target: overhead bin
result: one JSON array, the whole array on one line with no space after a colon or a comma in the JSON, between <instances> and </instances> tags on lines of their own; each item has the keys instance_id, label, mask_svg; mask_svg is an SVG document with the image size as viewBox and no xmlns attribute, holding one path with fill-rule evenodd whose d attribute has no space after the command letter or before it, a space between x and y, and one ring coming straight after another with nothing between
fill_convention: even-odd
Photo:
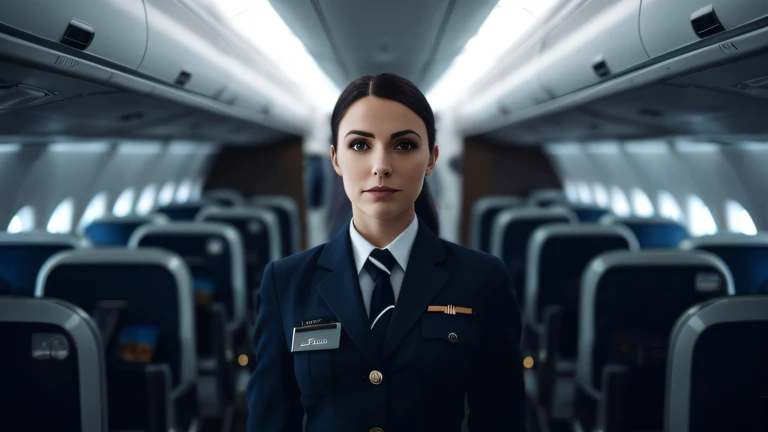
<instances>
[{"instance_id":1,"label":"overhead bin","mask_svg":"<svg viewBox=\"0 0 768 432\"><path fill-rule=\"evenodd\" d=\"M649 59L642 45L637 25L640 11L641 0L590 0L566 18L545 36L541 54L539 58L539 74L542 86L554 97L559 97L597 83L609 75L618 73Z\"/></svg>"},{"instance_id":2,"label":"overhead bin","mask_svg":"<svg viewBox=\"0 0 768 432\"><path fill-rule=\"evenodd\" d=\"M168 84L176 85L208 97L217 98L222 94L229 79L229 69L232 63L228 46L221 36L186 7L177 1L159 0L145 0L147 17L149 28L146 54L138 69L139 72L147 74Z\"/></svg>"},{"instance_id":3,"label":"overhead bin","mask_svg":"<svg viewBox=\"0 0 768 432\"><path fill-rule=\"evenodd\" d=\"M640 15L640 31L643 43L649 55L655 57L726 30L730 30L768 14L768 0L643 0Z\"/></svg>"},{"instance_id":4,"label":"overhead bin","mask_svg":"<svg viewBox=\"0 0 768 432\"><path fill-rule=\"evenodd\" d=\"M142 61L147 43L147 23L143 0L36 0L34 1L0 1L0 22L17 29L103 58L135 70Z\"/></svg>"}]
</instances>

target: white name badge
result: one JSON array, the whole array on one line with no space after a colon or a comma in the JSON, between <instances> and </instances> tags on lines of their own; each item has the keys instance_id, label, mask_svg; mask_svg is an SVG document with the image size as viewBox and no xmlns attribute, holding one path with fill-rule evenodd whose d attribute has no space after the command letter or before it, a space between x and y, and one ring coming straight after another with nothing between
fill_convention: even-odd
<instances>
[{"instance_id":1,"label":"white name badge","mask_svg":"<svg viewBox=\"0 0 768 432\"><path fill-rule=\"evenodd\" d=\"M337 349L340 345L341 323L325 323L293 328L292 348L290 352L297 352L323 350Z\"/></svg>"}]
</instances>

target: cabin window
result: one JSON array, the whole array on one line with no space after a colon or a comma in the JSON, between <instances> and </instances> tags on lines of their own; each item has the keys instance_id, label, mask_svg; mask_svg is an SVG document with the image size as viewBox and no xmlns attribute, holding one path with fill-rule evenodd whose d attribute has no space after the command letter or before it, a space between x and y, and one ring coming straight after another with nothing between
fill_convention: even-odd
<instances>
[{"instance_id":1,"label":"cabin window","mask_svg":"<svg viewBox=\"0 0 768 432\"><path fill-rule=\"evenodd\" d=\"M135 211L138 215L142 216L146 216L151 212L154 207L155 199L157 195L157 188L155 184L150 184L145 187L142 191L137 202Z\"/></svg>"},{"instance_id":2,"label":"cabin window","mask_svg":"<svg viewBox=\"0 0 768 432\"><path fill-rule=\"evenodd\" d=\"M579 202L579 195L578 188L573 180L565 180L565 190L566 196L569 202L574 203Z\"/></svg>"},{"instance_id":3,"label":"cabin window","mask_svg":"<svg viewBox=\"0 0 768 432\"><path fill-rule=\"evenodd\" d=\"M751 217L747 211L741 204L733 200L726 200L725 205L726 220L729 231L739 233L750 235L753 235L757 234L757 229Z\"/></svg>"},{"instance_id":4,"label":"cabin window","mask_svg":"<svg viewBox=\"0 0 768 432\"><path fill-rule=\"evenodd\" d=\"M181 204L188 202L190 199L192 187L192 181L188 179L180 182L175 194L175 199L176 203Z\"/></svg>"},{"instance_id":5,"label":"cabin window","mask_svg":"<svg viewBox=\"0 0 768 432\"><path fill-rule=\"evenodd\" d=\"M121 217L128 216L132 212L134 203L135 196L135 192L133 188L126 188L118 197L113 207L113 211L112 211L115 216Z\"/></svg>"},{"instance_id":6,"label":"cabin window","mask_svg":"<svg viewBox=\"0 0 768 432\"><path fill-rule=\"evenodd\" d=\"M698 236L715 234L718 230L717 225L710 210L698 196L692 195L689 196L687 205L688 211L689 230L692 236Z\"/></svg>"},{"instance_id":7,"label":"cabin window","mask_svg":"<svg viewBox=\"0 0 768 432\"><path fill-rule=\"evenodd\" d=\"M190 192L190 198L188 198L192 201L197 201L201 199L203 194L203 185L204 181L202 178L198 178L195 182Z\"/></svg>"},{"instance_id":8,"label":"cabin window","mask_svg":"<svg viewBox=\"0 0 768 432\"><path fill-rule=\"evenodd\" d=\"M73 220L74 206L74 199L70 197L63 200L55 209L47 225L47 231L51 233L60 234L67 234L71 232Z\"/></svg>"},{"instance_id":9,"label":"cabin window","mask_svg":"<svg viewBox=\"0 0 768 432\"><path fill-rule=\"evenodd\" d=\"M638 188L634 188L632 191L632 206L634 214L639 217L653 217L655 214L655 210L651 201L646 193L642 190Z\"/></svg>"},{"instance_id":10,"label":"cabin window","mask_svg":"<svg viewBox=\"0 0 768 432\"><path fill-rule=\"evenodd\" d=\"M7 230L10 233L28 232L35 229L35 215L33 207L28 205L23 207L14 215L9 224Z\"/></svg>"},{"instance_id":11,"label":"cabin window","mask_svg":"<svg viewBox=\"0 0 768 432\"><path fill-rule=\"evenodd\" d=\"M617 186L613 186L611 190L611 207L613 211L617 216L622 217L626 217L631 215L631 210L628 199L622 190Z\"/></svg>"},{"instance_id":12,"label":"cabin window","mask_svg":"<svg viewBox=\"0 0 768 432\"><path fill-rule=\"evenodd\" d=\"M602 208L610 208L610 200L608 192L605 186L599 183L595 183L593 186L593 192L595 203L598 206Z\"/></svg>"},{"instance_id":13,"label":"cabin window","mask_svg":"<svg viewBox=\"0 0 768 432\"><path fill-rule=\"evenodd\" d=\"M104 216L107 210L108 196L107 192L101 192L93 197L87 206L78 224L79 230L83 230L93 221Z\"/></svg>"},{"instance_id":14,"label":"cabin window","mask_svg":"<svg viewBox=\"0 0 768 432\"><path fill-rule=\"evenodd\" d=\"M579 182L578 185L578 193L579 199L581 203L589 205L593 204L593 198L591 190L586 182Z\"/></svg>"},{"instance_id":15,"label":"cabin window","mask_svg":"<svg viewBox=\"0 0 768 432\"><path fill-rule=\"evenodd\" d=\"M169 181L164 184L159 193L157 197L157 202L158 206L165 206L171 203L172 199L173 200L175 188L175 184L173 181Z\"/></svg>"},{"instance_id":16,"label":"cabin window","mask_svg":"<svg viewBox=\"0 0 768 432\"><path fill-rule=\"evenodd\" d=\"M658 197L658 202L659 212L661 217L671 219L677 222L683 222L685 218L680 206L672 194L667 191L660 191Z\"/></svg>"}]
</instances>

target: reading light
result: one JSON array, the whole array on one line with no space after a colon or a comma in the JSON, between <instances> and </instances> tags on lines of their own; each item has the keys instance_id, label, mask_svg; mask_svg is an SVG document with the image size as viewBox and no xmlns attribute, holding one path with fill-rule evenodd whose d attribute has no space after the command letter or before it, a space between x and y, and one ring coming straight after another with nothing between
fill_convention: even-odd
<instances>
[{"instance_id":1,"label":"reading light","mask_svg":"<svg viewBox=\"0 0 768 432\"><path fill-rule=\"evenodd\" d=\"M531 356L527 356L524 360L523 362L523 366L527 369L532 369L535 363L534 360Z\"/></svg>"},{"instance_id":2,"label":"reading light","mask_svg":"<svg viewBox=\"0 0 768 432\"><path fill-rule=\"evenodd\" d=\"M248 356L244 354L240 354L238 358L238 364L243 367L247 366L249 361Z\"/></svg>"}]
</instances>

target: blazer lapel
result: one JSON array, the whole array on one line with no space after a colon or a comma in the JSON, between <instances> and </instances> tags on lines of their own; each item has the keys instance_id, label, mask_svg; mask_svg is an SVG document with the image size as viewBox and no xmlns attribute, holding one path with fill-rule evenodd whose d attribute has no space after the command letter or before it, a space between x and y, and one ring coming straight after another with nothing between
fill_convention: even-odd
<instances>
[{"instance_id":1,"label":"blazer lapel","mask_svg":"<svg viewBox=\"0 0 768 432\"><path fill-rule=\"evenodd\" d=\"M449 279L449 275L436 265L445 260L445 251L441 240L424 225L419 223L419 229L413 245L407 267L388 332L385 338L382 353L385 358L393 351L407 332L426 311L430 302L438 293Z\"/></svg>"},{"instance_id":2,"label":"blazer lapel","mask_svg":"<svg viewBox=\"0 0 768 432\"><path fill-rule=\"evenodd\" d=\"M330 241L326 245L318 260L319 269L315 276L313 283L317 291L341 323L349 336L365 356L374 366L380 362L380 349L374 341L361 293L358 276L355 270L351 241L348 233L350 224L346 224L344 228Z\"/></svg>"}]
</instances>

